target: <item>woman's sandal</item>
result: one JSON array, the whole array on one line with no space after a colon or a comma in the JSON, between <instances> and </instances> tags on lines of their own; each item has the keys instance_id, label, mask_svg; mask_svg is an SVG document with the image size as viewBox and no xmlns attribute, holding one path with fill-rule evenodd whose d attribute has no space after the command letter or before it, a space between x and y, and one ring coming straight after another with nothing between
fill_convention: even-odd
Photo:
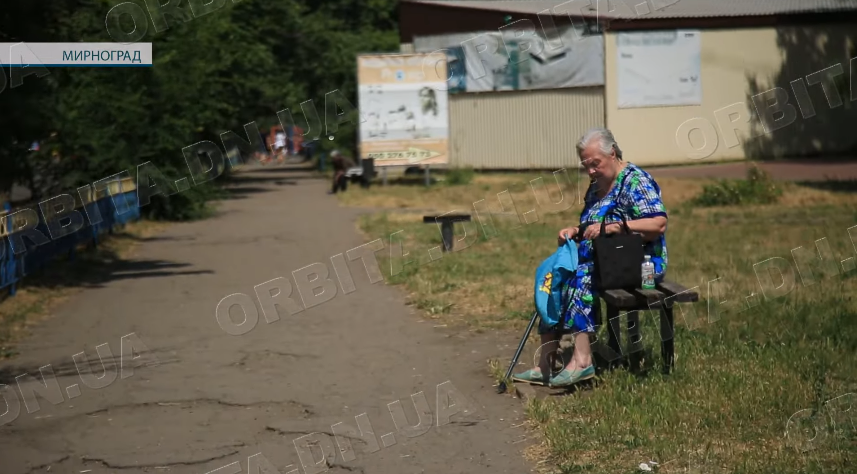
<instances>
[{"instance_id":1,"label":"woman's sandal","mask_svg":"<svg viewBox=\"0 0 857 474\"><path fill-rule=\"evenodd\" d=\"M530 369L524 372L512 375L512 380L515 381L534 384L541 385L545 385L545 378L541 371L537 371L533 369Z\"/></svg>"},{"instance_id":2,"label":"woman's sandal","mask_svg":"<svg viewBox=\"0 0 857 474\"><path fill-rule=\"evenodd\" d=\"M595 373L594 365L591 365L581 370L571 371L567 369L564 369L558 374L550 380L549 385L552 388L567 387L584 380L590 379L594 377Z\"/></svg>"}]
</instances>

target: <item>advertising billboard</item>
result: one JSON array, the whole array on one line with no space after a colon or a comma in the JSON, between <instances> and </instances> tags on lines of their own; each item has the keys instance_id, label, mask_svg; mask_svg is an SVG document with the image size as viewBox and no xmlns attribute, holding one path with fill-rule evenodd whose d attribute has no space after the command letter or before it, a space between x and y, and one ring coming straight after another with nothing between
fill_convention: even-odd
<instances>
[{"instance_id":1,"label":"advertising billboard","mask_svg":"<svg viewBox=\"0 0 857 474\"><path fill-rule=\"evenodd\" d=\"M360 126L360 155L362 159L372 158L376 167L447 164L449 157L449 132L446 55L436 54L383 54L358 56L358 107L365 120Z\"/></svg>"}]
</instances>

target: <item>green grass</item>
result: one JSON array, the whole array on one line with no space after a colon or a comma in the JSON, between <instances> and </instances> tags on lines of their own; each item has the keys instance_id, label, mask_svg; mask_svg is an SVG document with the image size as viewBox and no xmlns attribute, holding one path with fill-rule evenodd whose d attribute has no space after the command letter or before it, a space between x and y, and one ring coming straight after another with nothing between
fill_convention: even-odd
<instances>
[{"instance_id":1,"label":"green grass","mask_svg":"<svg viewBox=\"0 0 857 474\"><path fill-rule=\"evenodd\" d=\"M464 167L460 168L451 168L446 174L444 183L448 185L462 185L471 183L474 177L474 171L472 167Z\"/></svg>"},{"instance_id":2,"label":"green grass","mask_svg":"<svg viewBox=\"0 0 857 474\"><path fill-rule=\"evenodd\" d=\"M777 202L782 195L783 191L781 187L771 179L767 173L754 165L749 168L747 178L743 180L719 180L716 184L706 185L701 194L691 201L694 205L707 207L746 204L769 204Z\"/></svg>"},{"instance_id":3,"label":"green grass","mask_svg":"<svg viewBox=\"0 0 857 474\"><path fill-rule=\"evenodd\" d=\"M810 452L797 451L789 441L802 433L793 427L786 438L786 424L792 414L804 409L820 409L826 400L857 391L852 355L857 337L857 313L847 297L835 295L847 282L835 281L821 301L786 302L765 304L693 331L681 326L677 331L678 351L677 369L671 377L662 377L657 370L640 379L623 370L609 372L587 396L569 396L557 402L535 401L527 411L538 423L560 472L633 472L633 466L650 459L660 462L662 472L684 472L688 466L697 468L697 472L848 472L854 459L857 434L851 427L812 444ZM655 329L646 327L646 346L658 343ZM822 430L831 430L834 426L820 418ZM835 426L845 428L842 415Z\"/></svg>"},{"instance_id":4,"label":"green grass","mask_svg":"<svg viewBox=\"0 0 857 474\"><path fill-rule=\"evenodd\" d=\"M851 473L857 457L857 300L857 271L825 277L814 267L815 284L806 285L806 268L795 269L792 250L800 246L815 253L815 241L824 238L836 262L856 256L857 229L852 230L853 244L847 230L857 224L857 194L836 193L784 183L777 203L705 207L693 204L693 197L704 196L711 180L661 180L661 186L670 217L668 232L669 278L700 291L700 302L676 311L676 365L671 376L661 376L658 324L655 313L641 312L647 371L642 375L619 369L604 373L593 388L528 404L528 412L542 441L534 454L547 460L552 472L637 473L640 462L658 461L657 472L740 473ZM422 213L380 212L363 217L360 226L371 238L383 237L386 249L378 255L388 283L401 285L424 316L466 331L514 329L507 337L511 342L530 319L534 268L555 249L557 230L575 222L581 205L559 212L542 212L524 185L536 176L487 177L477 175L469 186L427 188L394 186L341 198L350 205L384 205L401 209L433 207L440 211L473 211L473 202L484 198L493 212L499 212L497 193L509 188L519 213L537 207L540 220L526 225L511 215L492 215L495 233L488 233L476 222L456 225L456 238L462 238L466 226L469 245L432 262L428 250L441 244L438 226L422 224ZM753 265L777 256L791 264L794 285L789 293L766 299ZM717 279L727 301L719 318L708 315L709 281ZM851 406L850 419L842 407L831 416L825 401L838 398ZM499 381L508 359L490 361L489 372ZM810 443L812 422L820 436ZM410 255L399 258L399 242ZM523 361L532 361L532 354L524 352Z\"/></svg>"}]
</instances>

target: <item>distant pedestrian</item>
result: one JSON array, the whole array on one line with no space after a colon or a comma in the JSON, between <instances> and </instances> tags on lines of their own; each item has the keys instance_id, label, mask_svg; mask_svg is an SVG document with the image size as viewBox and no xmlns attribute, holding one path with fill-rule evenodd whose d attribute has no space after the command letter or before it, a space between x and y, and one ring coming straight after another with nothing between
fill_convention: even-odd
<instances>
[{"instance_id":1,"label":"distant pedestrian","mask_svg":"<svg viewBox=\"0 0 857 474\"><path fill-rule=\"evenodd\" d=\"M344 192L347 190L347 182L346 171L353 166L353 162L348 158L342 155L338 150L331 151L331 161L334 173L332 188L329 194L335 194L340 190Z\"/></svg>"},{"instance_id":2,"label":"distant pedestrian","mask_svg":"<svg viewBox=\"0 0 857 474\"><path fill-rule=\"evenodd\" d=\"M277 130L275 137L275 155L279 161L283 161L286 150L287 143L286 142L287 137L285 132L281 130Z\"/></svg>"}]
</instances>

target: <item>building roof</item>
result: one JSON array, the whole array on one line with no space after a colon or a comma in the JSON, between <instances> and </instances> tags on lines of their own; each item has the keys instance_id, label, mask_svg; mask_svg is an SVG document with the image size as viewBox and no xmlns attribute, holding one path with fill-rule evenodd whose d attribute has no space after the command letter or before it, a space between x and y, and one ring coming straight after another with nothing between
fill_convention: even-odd
<instances>
[{"instance_id":1,"label":"building roof","mask_svg":"<svg viewBox=\"0 0 857 474\"><path fill-rule=\"evenodd\" d=\"M857 12L857 0L612 0L608 1L604 0L578 0L572 3L567 0L405 0L406 2L440 6L487 10L523 14L537 14L550 10L555 15L564 16L570 13L575 16L609 19L626 20L733 17L788 15L814 13ZM637 4L645 4L639 12L633 10ZM654 11L649 10L665 4L669 5ZM614 11L606 11L611 7Z\"/></svg>"}]
</instances>

